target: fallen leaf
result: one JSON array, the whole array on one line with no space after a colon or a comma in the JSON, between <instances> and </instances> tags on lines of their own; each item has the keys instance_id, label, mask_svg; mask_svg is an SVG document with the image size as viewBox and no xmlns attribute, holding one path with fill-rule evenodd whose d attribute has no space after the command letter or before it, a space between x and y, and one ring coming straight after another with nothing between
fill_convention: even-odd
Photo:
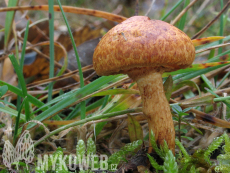
<instances>
[{"instance_id":1,"label":"fallen leaf","mask_svg":"<svg viewBox=\"0 0 230 173\"><path fill-rule=\"evenodd\" d=\"M134 116L128 115L128 126L129 134L131 142L138 140L141 140L139 139L143 140L143 133L142 128L138 121L136 120Z\"/></svg>"}]
</instances>

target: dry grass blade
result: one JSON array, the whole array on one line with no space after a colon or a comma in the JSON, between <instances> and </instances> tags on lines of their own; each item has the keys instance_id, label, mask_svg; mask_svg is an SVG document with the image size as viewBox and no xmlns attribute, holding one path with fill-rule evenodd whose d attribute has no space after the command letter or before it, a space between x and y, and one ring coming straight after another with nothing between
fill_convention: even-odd
<instances>
[{"instance_id":1,"label":"dry grass blade","mask_svg":"<svg viewBox=\"0 0 230 173\"><path fill-rule=\"evenodd\" d=\"M183 9L180 13L170 24L175 25L178 20L187 12L189 8L193 6L198 0L196 0L192 1L185 9Z\"/></svg>"},{"instance_id":2,"label":"dry grass blade","mask_svg":"<svg viewBox=\"0 0 230 173\"><path fill-rule=\"evenodd\" d=\"M155 0L152 0L151 4L150 4L149 8L146 13L145 16L147 16L151 10L155 2Z\"/></svg>"},{"instance_id":3,"label":"dry grass blade","mask_svg":"<svg viewBox=\"0 0 230 173\"><path fill-rule=\"evenodd\" d=\"M190 109L190 111L196 114L196 118L208 123L216 126L226 128L230 128L230 122L228 122L223 120L210 115L195 109ZM178 102L172 99L170 99L171 102L176 103ZM181 106L184 109L189 107L186 106Z\"/></svg>"},{"instance_id":4,"label":"dry grass blade","mask_svg":"<svg viewBox=\"0 0 230 173\"><path fill-rule=\"evenodd\" d=\"M191 26L196 19L203 10L207 5L210 1L211 0L205 0L194 15L188 23L188 26ZM189 28L190 27L186 28L189 29Z\"/></svg>"},{"instance_id":5,"label":"dry grass blade","mask_svg":"<svg viewBox=\"0 0 230 173\"><path fill-rule=\"evenodd\" d=\"M110 88L115 87L113 86L118 86L125 82L127 80L129 80L129 77L125 77L125 78L118 81L110 85L99 90L84 97L80 99L74 103L70 105L65 108L66 109L75 105L81 102L86 100L87 99L91 97L95 94L102 91L107 90ZM48 118L49 119L56 115L57 114L63 111L64 110L61 110L57 112ZM44 121L47 119L43 120Z\"/></svg>"},{"instance_id":6,"label":"dry grass blade","mask_svg":"<svg viewBox=\"0 0 230 173\"><path fill-rule=\"evenodd\" d=\"M41 55L47 60L49 61L49 56L45 54L44 54L39 50L34 47L41 46L39 45L43 43L40 43L33 45L27 41L27 42L30 46L31 47L27 47L26 50L30 50L31 49L35 51L37 53ZM64 47L59 43L55 42L55 45L61 48L64 52L65 53L66 51ZM56 61L54 61L55 65L55 67L60 68L61 70L62 66L62 65ZM49 42L47 41L48 42L44 42L44 44L49 45ZM23 38L19 37L18 37L22 42L23 40ZM70 70L66 69L66 72L71 72Z\"/></svg>"},{"instance_id":7,"label":"dry grass blade","mask_svg":"<svg viewBox=\"0 0 230 173\"><path fill-rule=\"evenodd\" d=\"M202 29L196 34L191 38L194 39L198 37L212 25L224 12L229 6L230 4L230 0L229 0L222 10L221 10L215 18L211 21Z\"/></svg>"},{"instance_id":8,"label":"dry grass blade","mask_svg":"<svg viewBox=\"0 0 230 173\"><path fill-rule=\"evenodd\" d=\"M136 16L137 16L139 11L139 0L136 0L135 15Z\"/></svg>"},{"instance_id":9,"label":"dry grass blade","mask_svg":"<svg viewBox=\"0 0 230 173\"><path fill-rule=\"evenodd\" d=\"M205 75L208 79L212 78L226 69L230 67L230 65L225 65L227 66L222 67L210 72L209 73ZM176 96L181 94L189 90L191 88L188 86L184 86L186 87L183 87L179 89L178 90L173 92L171 96L172 97L176 97ZM198 76L190 80L196 83L197 85L201 84L201 78L202 77Z\"/></svg>"},{"instance_id":10,"label":"dry grass blade","mask_svg":"<svg viewBox=\"0 0 230 173\"><path fill-rule=\"evenodd\" d=\"M202 45L216 41L226 38L222 36L212 36L210 37L206 37L198 39L194 39L192 40L193 44L195 47L198 46Z\"/></svg>"},{"instance_id":11,"label":"dry grass blade","mask_svg":"<svg viewBox=\"0 0 230 173\"><path fill-rule=\"evenodd\" d=\"M112 21L119 22L119 23L127 19L127 18L122 16L106 12L97 10L82 8L75 7L69 6L63 6L64 13L65 12L77 14L89 15L92 16L104 18ZM38 6L24 6L16 7L4 8L0 8L0 12L13 11L30 10L37 10L48 11L48 5L40 5ZM54 11L56 11L60 12L60 9L58 5L54 5Z\"/></svg>"},{"instance_id":12,"label":"dry grass blade","mask_svg":"<svg viewBox=\"0 0 230 173\"><path fill-rule=\"evenodd\" d=\"M78 70L74 70L76 71L72 71L61 76L59 76L47 79L42 80L32 83L28 84L27 87L28 89L42 85L46 84L50 82L62 80L73 76L77 74L80 71ZM82 67L82 70L83 72L88 71L93 69L93 65L89 65L89 66Z\"/></svg>"},{"instance_id":13,"label":"dry grass blade","mask_svg":"<svg viewBox=\"0 0 230 173\"><path fill-rule=\"evenodd\" d=\"M216 46L208 47L210 48L203 49L196 51L196 54L210 50L222 47L230 45L230 43L226 43L224 44L220 44Z\"/></svg>"}]
</instances>

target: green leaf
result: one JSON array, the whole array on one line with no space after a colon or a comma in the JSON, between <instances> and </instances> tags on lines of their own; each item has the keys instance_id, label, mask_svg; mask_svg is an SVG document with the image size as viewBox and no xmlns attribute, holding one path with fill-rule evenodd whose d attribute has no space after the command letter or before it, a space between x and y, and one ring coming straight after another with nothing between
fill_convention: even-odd
<instances>
[{"instance_id":1,"label":"green leaf","mask_svg":"<svg viewBox=\"0 0 230 173\"><path fill-rule=\"evenodd\" d=\"M133 97L128 95L115 95L115 97L108 103L107 104L103 109L101 109L92 116L95 116L100 113L110 113L119 111L128 109L129 108L135 104L138 99L137 97ZM97 124L95 129L96 131L96 135L98 135L102 129L105 124L106 123L102 122Z\"/></svg>"},{"instance_id":2,"label":"green leaf","mask_svg":"<svg viewBox=\"0 0 230 173\"><path fill-rule=\"evenodd\" d=\"M102 91L93 95L93 97L96 96L102 96L109 95L124 94L139 94L141 93L137 90L131 89L112 89L110 90Z\"/></svg>"},{"instance_id":3,"label":"green leaf","mask_svg":"<svg viewBox=\"0 0 230 173\"><path fill-rule=\"evenodd\" d=\"M180 129L180 132L187 133L188 132L187 129Z\"/></svg>"},{"instance_id":4,"label":"green leaf","mask_svg":"<svg viewBox=\"0 0 230 173\"><path fill-rule=\"evenodd\" d=\"M192 107L188 108L186 108L182 111L185 112L186 112L192 109Z\"/></svg>"},{"instance_id":5,"label":"green leaf","mask_svg":"<svg viewBox=\"0 0 230 173\"><path fill-rule=\"evenodd\" d=\"M181 105L185 106L194 107L204 105L209 105L213 103L213 100L214 96L212 95L206 95L208 96L196 97L192 98L188 100L181 102Z\"/></svg>"},{"instance_id":6,"label":"green leaf","mask_svg":"<svg viewBox=\"0 0 230 173\"><path fill-rule=\"evenodd\" d=\"M191 141L195 140L193 138L185 136L181 136L181 137L189 140Z\"/></svg>"},{"instance_id":7,"label":"green leaf","mask_svg":"<svg viewBox=\"0 0 230 173\"><path fill-rule=\"evenodd\" d=\"M4 86L0 87L0 99L5 93L6 95L7 90L8 92L8 88L5 84Z\"/></svg>"},{"instance_id":8,"label":"green leaf","mask_svg":"<svg viewBox=\"0 0 230 173\"><path fill-rule=\"evenodd\" d=\"M128 115L128 127L129 135L131 142L135 141L140 139L143 140L143 132L142 128L140 124L136 119L135 117L129 114Z\"/></svg>"},{"instance_id":9,"label":"green leaf","mask_svg":"<svg viewBox=\"0 0 230 173\"><path fill-rule=\"evenodd\" d=\"M183 87L184 86L188 85L188 86L196 88L198 91L199 95L201 95L201 92L199 87L195 82L188 80L184 80L186 81L183 81L177 84L173 87L172 91L175 91Z\"/></svg>"},{"instance_id":10,"label":"green leaf","mask_svg":"<svg viewBox=\"0 0 230 173\"><path fill-rule=\"evenodd\" d=\"M172 109L175 113L178 113L183 112L182 108L178 105L174 105L173 104Z\"/></svg>"},{"instance_id":11,"label":"green leaf","mask_svg":"<svg viewBox=\"0 0 230 173\"><path fill-rule=\"evenodd\" d=\"M184 118L181 120L191 127L196 131L202 135L204 134L200 131L200 130L193 126L186 120Z\"/></svg>"},{"instance_id":12,"label":"green leaf","mask_svg":"<svg viewBox=\"0 0 230 173\"><path fill-rule=\"evenodd\" d=\"M170 74L164 83L163 87L164 85L164 90L167 100L168 101L169 101L172 93L173 81L172 77Z\"/></svg>"}]
</instances>

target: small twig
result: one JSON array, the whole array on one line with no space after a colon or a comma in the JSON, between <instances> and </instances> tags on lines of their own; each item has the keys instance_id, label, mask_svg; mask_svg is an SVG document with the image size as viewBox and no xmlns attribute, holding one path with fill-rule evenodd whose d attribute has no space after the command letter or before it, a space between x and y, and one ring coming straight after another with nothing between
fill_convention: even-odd
<instances>
[{"instance_id":1,"label":"small twig","mask_svg":"<svg viewBox=\"0 0 230 173\"><path fill-rule=\"evenodd\" d=\"M186 13L191 6L195 4L198 0L196 0L192 1L185 9L183 9L180 13L170 24L175 25L176 22Z\"/></svg>"},{"instance_id":2,"label":"small twig","mask_svg":"<svg viewBox=\"0 0 230 173\"><path fill-rule=\"evenodd\" d=\"M229 0L225 6L224 7L215 18L211 21L202 29L196 34L191 38L194 39L198 37L212 25L224 12L229 6L230 4L230 0Z\"/></svg>"},{"instance_id":3,"label":"small twig","mask_svg":"<svg viewBox=\"0 0 230 173\"><path fill-rule=\"evenodd\" d=\"M139 0L136 0L135 12L135 16L138 16L139 6Z\"/></svg>"},{"instance_id":4,"label":"small twig","mask_svg":"<svg viewBox=\"0 0 230 173\"><path fill-rule=\"evenodd\" d=\"M206 51L214 49L221 47L227 46L230 45L230 43L223 43L225 44L220 44L216 46L214 46L204 49L199 50L195 52L196 54Z\"/></svg>"},{"instance_id":5,"label":"small twig","mask_svg":"<svg viewBox=\"0 0 230 173\"><path fill-rule=\"evenodd\" d=\"M152 7L155 2L155 0L152 0L151 4L145 15L146 17L150 11L151 11Z\"/></svg>"}]
</instances>

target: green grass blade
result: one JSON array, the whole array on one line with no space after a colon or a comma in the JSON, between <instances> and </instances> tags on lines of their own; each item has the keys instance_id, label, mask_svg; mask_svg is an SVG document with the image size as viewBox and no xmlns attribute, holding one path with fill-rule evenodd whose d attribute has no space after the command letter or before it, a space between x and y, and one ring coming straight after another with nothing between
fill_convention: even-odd
<instances>
[{"instance_id":1,"label":"green grass blade","mask_svg":"<svg viewBox=\"0 0 230 173\"><path fill-rule=\"evenodd\" d=\"M118 88L120 89L114 89L103 91L100 92L93 95L94 96L101 96L110 95L125 94L137 94L141 93L137 90L131 89L124 89Z\"/></svg>"},{"instance_id":2,"label":"green grass blade","mask_svg":"<svg viewBox=\"0 0 230 173\"><path fill-rule=\"evenodd\" d=\"M8 92L8 88L5 84L4 86L0 87L0 99L5 93L6 95L7 90Z\"/></svg>"},{"instance_id":3,"label":"green grass blade","mask_svg":"<svg viewBox=\"0 0 230 173\"><path fill-rule=\"evenodd\" d=\"M54 76L54 10L53 8L54 4L54 0L50 0L48 1L49 9L49 35L50 43L49 47L50 55L50 61L49 78L55 77ZM53 83L52 81L50 84L49 82L48 93L48 102L52 100Z\"/></svg>"},{"instance_id":4,"label":"green grass blade","mask_svg":"<svg viewBox=\"0 0 230 173\"><path fill-rule=\"evenodd\" d=\"M213 62L221 60L219 59L220 57L230 53L230 50L228 50L224 52L220 54L219 54L216 56L206 61L206 63Z\"/></svg>"},{"instance_id":5,"label":"green grass blade","mask_svg":"<svg viewBox=\"0 0 230 173\"><path fill-rule=\"evenodd\" d=\"M164 73L163 76L164 77L166 77L170 75L174 75L190 72L194 72L199 70L206 69L212 67L218 67L218 68L228 64L230 64L230 61L227 61L223 62L213 62L209 63L197 64L193 64L192 67L190 67L185 69L181 69L173 72Z\"/></svg>"},{"instance_id":6,"label":"green grass blade","mask_svg":"<svg viewBox=\"0 0 230 173\"><path fill-rule=\"evenodd\" d=\"M88 122L96 120L109 118L112 117L119 115L121 115L131 113L137 113L142 112L142 108L137 108L135 109L129 109L121 111L111 113L103 114L96 116L91 117L78 121L72 123L61 127L51 132L38 141L34 143L34 146L36 146L42 142L44 140L50 137L51 136L56 134L62 131L71 127L73 127L79 125L84 124Z\"/></svg>"},{"instance_id":7,"label":"green grass blade","mask_svg":"<svg viewBox=\"0 0 230 173\"><path fill-rule=\"evenodd\" d=\"M230 100L230 96L225 96L227 97L221 97L212 99L216 102L225 101L227 100Z\"/></svg>"},{"instance_id":8,"label":"green grass blade","mask_svg":"<svg viewBox=\"0 0 230 173\"><path fill-rule=\"evenodd\" d=\"M182 81L191 79L200 75L203 74L207 73L221 67L225 65L224 63L223 65L211 67L204 69L196 71L192 73L186 73L178 75L173 77L174 83L175 84L176 84Z\"/></svg>"},{"instance_id":9,"label":"green grass blade","mask_svg":"<svg viewBox=\"0 0 230 173\"><path fill-rule=\"evenodd\" d=\"M27 40L29 31L29 22L28 20L26 27L26 31L25 29L23 44L21 54L20 66L20 70L23 71L25 57L26 47Z\"/></svg>"},{"instance_id":10,"label":"green grass blade","mask_svg":"<svg viewBox=\"0 0 230 173\"><path fill-rule=\"evenodd\" d=\"M0 106L0 111L3 112L7 113L8 114L12 115L16 117L18 116L18 111L15 110L9 107L10 106ZM26 119L25 120L25 115L23 114L21 114L21 120L25 121ZM0 104L1 105L1 102Z\"/></svg>"},{"instance_id":11,"label":"green grass blade","mask_svg":"<svg viewBox=\"0 0 230 173\"><path fill-rule=\"evenodd\" d=\"M186 21L187 15L188 12L187 12L181 17L180 21L179 26L178 28L183 31ZM191 0L185 0L184 7L185 8L189 5L190 1Z\"/></svg>"},{"instance_id":12,"label":"green grass blade","mask_svg":"<svg viewBox=\"0 0 230 173\"><path fill-rule=\"evenodd\" d=\"M76 58L79 71L80 82L80 86L81 88L85 86L84 85L83 72L82 72L80 59L78 54L76 46L71 30L66 17L64 11L60 2L60 0L57 0L63 16L65 22L68 29L68 30L71 40L74 50ZM81 103L81 119L84 119L85 117L86 111L86 107L85 109L86 105L84 101L82 102Z\"/></svg>"},{"instance_id":13,"label":"green grass blade","mask_svg":"<svg viewBox=\"0 0 230 173\"><path fill-rule=\"evenodd\" d=\"M26 27L26 31L25 29L23 44L21 53L20 66L20 70L23 74L24 61L25 59L26 45L28 36L29 28L29 22L28 20ZM29 118L30 113L30 109L29 102L27 101L25 101L25 112L26 116L28 116ZM21 104L21 98L22 97L18 96L17 101L17 108L19 104L20 106ZM19 88L21 88L20 80L18 84ZM19 107L18 111L20 109Z\"/></svg>"},{"instance_id":14,"label":"green grass blade","mask_svg":"<svg viewBox=\"0 0 230 173\"><path fill-rule=\"evenodd\" d=\"M18 77L18 79L22 88L22 93L24 98L26 98L27 94L27 90L26 85L23 74L22 73L19 65L14 55L9 55L9 57L15 70ZM26 113L26 120L29 121L30 119L30 113L28 109L25 113ZM29 109L29 103L27 99L25 100L25 104L27 104L27 108Z\"/></svg>"},{"instance_id":15,"label":"green grass blade","mask_svg":"<svg viewBox=\"0 0 230 173\"><path fill-rule=\"evenodd\" d=\"M173 11L174 13L175 9L185 0L181 0L177 2L166 15L164 15L161 19L163 22Z\"/></svg>"},{"instance_id":16,"label":"green grass blade","mask_svg":"<svg viewBox=\"0 0 230 173\"><path fill-rule=\"evenodd\" d=\"M101 106L101 109L103 109L106 105L108 103L109 99L111 96L112 95L106 95L104 98L104 100Z\"/></svg>"},{"instance_id":17,"label":"green grass blade","mask_svg":"<svg viewBox=\"0 0 230 173\"><path fill-rule=\"evenodd\" d=\"M220 98L220 96L215 93L211 90L207 88L204 88L213 95L217 97L218 98ZM230 104L225 100L223 101L222 102L226 104L226 107L227 105L230 109Z\"/></svg>"},{"instance_id":18,"label":"green grass blade","mask_svg":"<svg viewBox=\"0 0 230 173\"><path fill-rule=\"evenodd\" d=\"M15 11L9 11L6 13L5 24L5 29L4 38L4 42L5 50L8 45L9 39L12 29L12 24L14 17ZM17 6L18 2L18 0L9 0L8 3L8 7L12 7Z\"/></svg>"},{"instance_id":19,"label":"green grass blade","mask_svg":"<svg viewBox=\"0 0 230 173\"><path fill-rule=\"evenodd\" d=\"M16 120L15 129L14 133L13 144L15 145L16 140L19 127L19 124L21 112L23 106L27 99L27 96L23 101L18 112L18 114Z\"/></svg>"},{"instance_id":20,"label":"green grass blade","mask_svg":"<svg viewBox=\"0 0 230 173\"><path fill-rule=\"evenodd\" d=\"M201 77L206 85L207 85L210 90L215 91L216 91L216 89L208 79L203 73L201 76Z\"/></svg>"},{"instance_id":21,"label":"green grass blade","mask_svg":"<svg viewBox=\"0 0 230 173\"><path fill-rule=\"evenodd\" d=\"M123 75L115 75L113 76L104 76L83 87L79 89L73 93L68 97L64 97L61 101L52 106L48 109L43 112L34 118L34 120L43 121L44 119L48 119L50 117L54 114L58 113L58 112L72 104L82 98L88 94L90 94L95 91L99 89L99 88L103 88L103 85L110 83L114 81L118 81L123 78L127 76ZM28 126L28 128L34 127L33 126L34 124Z\"/></svg>"},{"instance_id":22,"label":"green grass blade","mask_svg":"<svg viewBox=\"0 0 230 173\"><path fill-rule=\"evenodd\" d=\"M105 97L101 99L96 101L97 102L94 102L88 106L86 108L86 112L90 111L99 107L102 106L106 99L105 98ZM66 120L70 120L80 115L81 114L80 111L80 105L75 106L79 108L76 112L72 114L72 112L70 113L66 119Z\"/></svg>"},{"instance_id":23,"label":"green grass blade","mask_svg":"<svg viewBox=\"0 0 230 173\"><path fill-rule=\"evenodd\" d=\"M76 93L76 90L72 90L74 91L71 91L67 93L66 93L63 95L57 97L53 99L49 102L41 106L35 111L31 114L33 114L37 113L39 111L43 110L43 109L52 105L60 101L69 97L71 96L69 95L72 95L75 91Z\"/></svg>"},{"instance_id":24,"label":"green grass blade","mask_svg":"<svg viewBox=\"0 0 230 173\"><path fill-rule=\"evenodd\" d=\"M64 119L66 120L70 120L80 115L81 115L81 109L80 111L81 105L82 104L77 104L70 114ZM88 106L86 108L86 112L98 107L101 105L101 99L99 100L95 102L94 102ZM87 100L86 99L86 104L88 104L91 99L91 98ZM99 106L98 104L99 102ZM95 105L97 106L94 106Z\"/></svg>"},{"instance_id":25,"label":"green grass blade","mask_svg":"<svg viewBox=\"0 0 230 173\"><path fill-rule=\"evenodd\" d=\"M225 80L230 74L230 71L228 71L221 80L217 87L218 89L220 87Z\"/></svg>"},{"instance_id":26,"label":"green grass blade","mask_svg":"<svg viewBox=\"0 0 230 173\"><path fill-rule=\"evenodd\" d=\"M178 84L173 86L172 92L173 92L183 87L183 86L187 86L185 85L196 88L198 90L198 94L201 95L201 92L199 87L195 82L188 80L184 81L183 81L179 83Z\"/></svg>"},{"instance_id":27,"label":"green grass blade","mask_svg":"<svg viewBox=\"0 0 230 173\"><path fill-rule=\"evenodd\" d=\"M0 86L4 86L5 85L9 88L7 89L19 96L24 98L23 95L22 90L21 90L18 88L5 82L0 80ZM39 100L31 95L29 94L27 94L27 98L29 101L30 102L35 105L35 106L40 107L45 104ZM44 108L43 110L45 110Z\"/></svg>"},{"instance_id":28,"label":"green grass blade","mask_svg":"<svg viewBox=\"0 0 230 173\"><path fill-rule=\"evenodd\" d=\"M220 26L219 30L220 28L219 32L219 36L223 36L224 28L224 15L223 13L220 17ZM220 0L220 5L222 10L224 6L223 0ZM222 53L223 48L221 46L218 50L218 54ZM223 42L223 40L221 40L220 39L219 44L222 44Z\"/></svg>"},{"instance_id":29,"label":"green grass blade","mask_svg":"<svg viewBox=\"0 0 230 173\"><path fill-rule=\"evenodd\" d=\"M215 53L215 49L211 49L213 50L210 50L210 53L208 59L210 59L214 57Z\"/></svg>"}]
</instances>

